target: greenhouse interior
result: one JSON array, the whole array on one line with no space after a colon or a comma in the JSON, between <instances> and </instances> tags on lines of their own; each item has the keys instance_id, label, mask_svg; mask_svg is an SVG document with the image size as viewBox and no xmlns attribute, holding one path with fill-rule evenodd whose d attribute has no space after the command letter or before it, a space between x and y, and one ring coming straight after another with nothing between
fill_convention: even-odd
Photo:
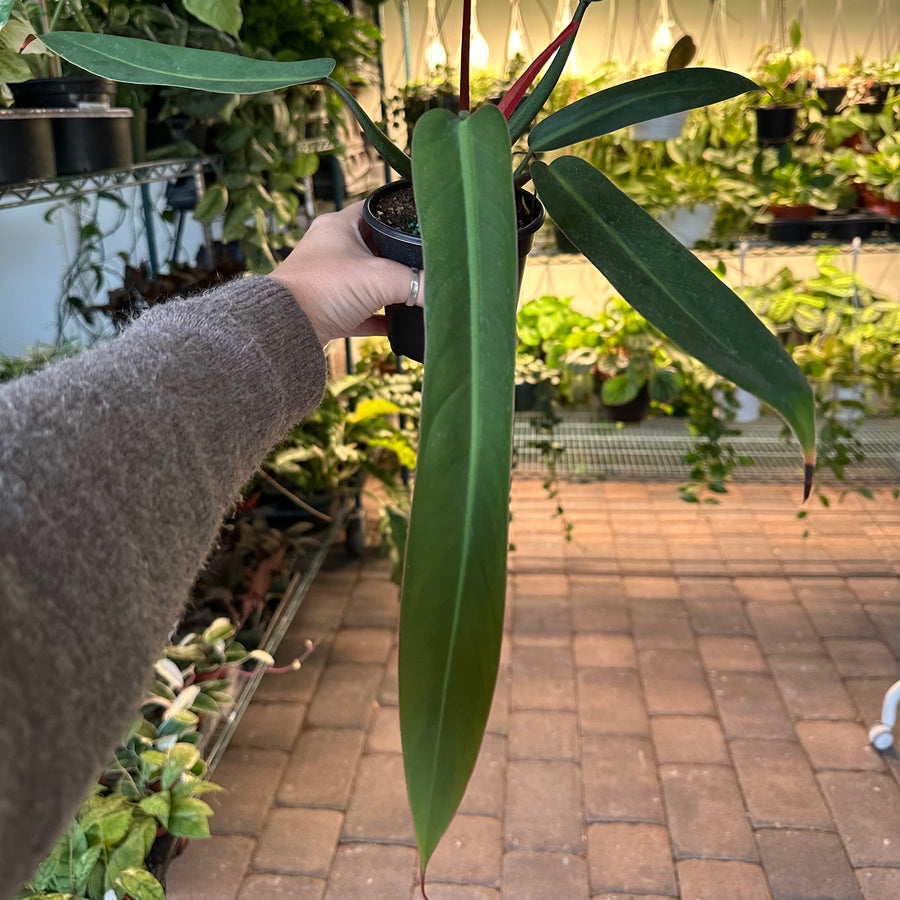
<instances>
[{"instance_id":1,"label":"greenhouse interior","mask_svg":"<svg viewBox=\"0 0 900 900\"><path fill-rule=\"evenodd\" d=\"M900 900L900 760L893 742L900 692L900 8L898 0L244 0L0 0L0 622L8 641L0 665L0 900Z\"/></svg>"}]
</instances>

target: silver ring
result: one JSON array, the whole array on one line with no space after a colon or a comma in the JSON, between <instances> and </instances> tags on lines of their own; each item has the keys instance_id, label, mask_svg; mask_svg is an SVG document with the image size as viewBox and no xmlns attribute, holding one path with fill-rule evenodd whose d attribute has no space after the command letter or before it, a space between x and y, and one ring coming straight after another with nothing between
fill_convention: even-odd
<instances>
[{"instance_id":1,"label":"silver ring","mask_svg":"<svg viewBox=\"0 0 900 900\"><path fill-rule=\"evenodd\" d=\"M414 306L418 296L419 288L420 271L416 268L411 268L412 278L409 293L405 303L406 306Z\"/></svg>"}]
</instances>

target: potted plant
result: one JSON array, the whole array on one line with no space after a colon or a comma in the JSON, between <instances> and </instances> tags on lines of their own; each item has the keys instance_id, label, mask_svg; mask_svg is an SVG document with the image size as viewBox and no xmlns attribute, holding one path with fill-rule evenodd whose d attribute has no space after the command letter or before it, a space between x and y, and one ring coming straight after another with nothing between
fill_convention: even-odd
<instances>
[{"instance_id":1,"label":"potted plant","mask_svg":"<svg viewBox=\"0 0 900 900\"><path fill-rule=\"evenodd\" d=\"M343 96L386 161L414 184L418 223L426 269L426 359L417 475L406 550L400 633L400 714L408 792L423 870L458 807L477 756L492 700L499 660L505 589L517 298L516 184L530 181L555 222L634 307L682 348L767 401L793 425L803 449L809 477L814 463L814 413L810 387L773 335L713 273L586 161L564 155L548 165L533 161L532 153L551 152L641 121L731 97L756 87L744 77L718 70L677 70L618 85L578 101L529 128L527 156L514 165L511 148L530 126L557 81L590 3L582 0L569 24L499 102L469 111L468 53L471 4L464 4L459 116L445 110L430 110L417 122L410 159L379 130L345 89L328 79L333 65L327 60L282 63L238 58L96 35L54 33L49 46L82 67L112 74L120 81L154 82L237 93L322 81Z\"/></svg>"},{"instance_id":2,"label":"potted plant","mask_svg":"<svg viewBox=\"0 0 900 900\"><path fill-rule=\"evenodd\" d=\"M857 154L855 158L859 177L867 192L865 196L867 206L874 211L883 215L900 218L900 139L895 135L887 135L878 142L872 154Z\"/></svg>"}]
</instances>

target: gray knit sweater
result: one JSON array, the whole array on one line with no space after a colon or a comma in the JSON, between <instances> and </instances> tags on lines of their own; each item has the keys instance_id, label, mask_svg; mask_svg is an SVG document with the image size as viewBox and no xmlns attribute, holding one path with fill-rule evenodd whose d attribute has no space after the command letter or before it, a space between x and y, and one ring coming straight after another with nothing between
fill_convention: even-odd
<instances>
[{"instance_id":1,"label":"gray knit sweater","mask_svg":"<svg viewBox=\"0 0 900 900\"><path fill-rule=\"evenodd\" d=\"M135 716L153 664L187 600L192 582L211 548L224 514L267 451L320 401L325 381L324 357L311 324L288 292L270 278L241 279L194 299L176 301L148 312L112 342L0 389L0 861L0 900L13 896L51 848Z\"/></svg>"}]
</instances>

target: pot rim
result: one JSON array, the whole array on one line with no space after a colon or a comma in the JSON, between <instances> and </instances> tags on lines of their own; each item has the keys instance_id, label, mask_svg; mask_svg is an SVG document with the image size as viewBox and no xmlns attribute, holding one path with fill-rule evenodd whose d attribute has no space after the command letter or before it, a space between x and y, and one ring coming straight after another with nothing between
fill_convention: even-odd
<instances>
[{"instance_id":1,"label":"pot rim","mask_svg":"<svg viewBox=\"0 0 900 900\"><path fill-rule=\"evenodd\" d=\"M365 220L373 230L384 236L411 246L422 246L422 241L421 235L412 235L386 224L374 214L373 207L376 200L385 195L410 186L411 182L406 179L400 179L381 186L369 194L364 203L363 212ZM517 238L521 239L535 233L543 224L546 214L545 208L537 195L522 188L517 188L515 193L527 196L534 205L532 209L533 217L531 221L525 225L517 228Z\"/></svg>"}]
</instances>

